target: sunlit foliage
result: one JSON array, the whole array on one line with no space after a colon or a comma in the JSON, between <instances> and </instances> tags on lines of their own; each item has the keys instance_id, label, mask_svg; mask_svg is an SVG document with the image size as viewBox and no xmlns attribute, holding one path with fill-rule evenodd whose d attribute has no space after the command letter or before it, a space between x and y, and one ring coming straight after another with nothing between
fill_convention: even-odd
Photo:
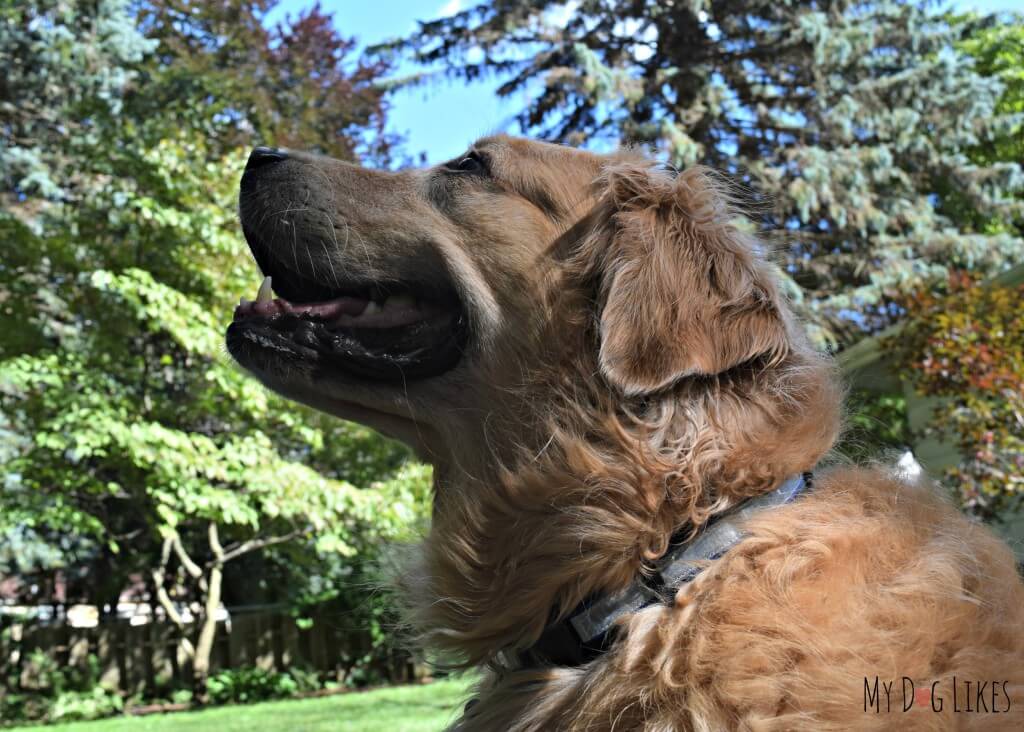
<instances>
[{"instance_id":1,"label":"sunlit foliage","mask_svg":"<svg viewBox=\"0 0 1024 732\"><path fill-rule=\"evenodd\" d=\"M943 292L923 291L907 302L913 319L887 346L900 354L903 371L922 395L941 398L931 429L955 443L962 460L946 474L948 484L957 487L965 509L990 520L1002 510L1024 499L1024 314L1024 286L982 285L967 273L956 273Z\"/></svg>"},{"instance_id":2,"label":"sunlit foliage","mask_svg":"<svg viewBox=\"0 0 1024 732\"><path fill-rule=\"evenodd\" d=\"M430 476L404 449L361 427L324 418L270 394L229 362L222 335L240 295L251 298L261 278L237 229L237 184L251 143L276 142L322 150L346 158L386 159L391 141L380 135L386 106L374 81L384 66L355 61L352 41L338 36L329 18L316 9L271 30L263 28L263 2L40 2L0 5L0 56L7 74L0 86L0 233L4 254L0 264L0 400L0 538L30 551L4 552L4 575L76 567L72 596L113 612L120 592L137 579L174 620L172 599L206 605L206 619L232 587L232 567L260 552L276 574L242 602L285 602L326 594L313 586L343 561L351 574L372 562L381 543L405 538L427 511ZM210 639L181 623L182 646L192 659L201 695ZM379 604L361 609L368 628Z\"/></svg>"}]
</instances>

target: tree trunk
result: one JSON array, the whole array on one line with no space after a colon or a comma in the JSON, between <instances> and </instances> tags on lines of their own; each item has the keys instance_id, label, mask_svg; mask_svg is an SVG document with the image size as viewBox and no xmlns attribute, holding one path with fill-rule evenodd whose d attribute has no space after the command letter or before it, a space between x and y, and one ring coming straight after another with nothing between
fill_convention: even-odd
<instances>
[{"instance_id":1,"label":"tree trunk","mask_svg":"<svg viewBox=\"0 0 1024 732\"><path fill-rule=\"evenodd\" d=\"M208 525L208 540L212 558L205 570L192 559L182 543L180 535L168 531L163 544L160 563L151 573L156 598L180 633L180 643L187 660L191 662L193 702L202 706L210 702L207 684L210 672L211 658L217 630L217 612L221 604L223 581L223 569L226 563L246 554L289 541L305 533L303 529L296 529L282 535L251 539L225 549L221 544L216 523L212 522ZM194 582L204 602L200 628L195 646L189 641L187 624L178 612L166 587L167 569L173 552L187 574Z\"/></svg>"},{"instance_id":2,"label":"tree trunk","mask_svg":"<svg viewBox=\"0 0 1024 732\"><path fill-rule=\"evenodd\" d=\"M200 631L195 649L193 665L193 697L197 704L207 704L209 700L207 685L213 646L216 637L217 625L217 618L216 614L220 604L223 575L222 566L216 563L211 569L207 580L208 590L204 606L204 614Z\"/></svg>"},{"instance_id":3,"label":"tree trunk","mask_svg":"<svg viewBox=\"0 0 1024 732\"><path fill-rule=\"evenodd\" d=\"M208 529L208 538L213 560L205 583L206 594L202 624L196 646L193 667L193 697L196 704L205 705L210 701L207 684L210 668L210 661L217 628L216 614L220 605L223 580L223 566L225 554L219 539L219 534L216 523L210 522Z\"/></svg>"},{"instance_id":4,"label":"tree trunk","mask_svg":"<svg viewBox=\"0 0 1024 732\"><path fill-rule=\"evenodd\" d=\"M175 652L174 664L182 662L186 665L190 665L195 655L195 650L188 636L187 625L175 606L173 601L165 586L167 567L169 563L174 541L173 537L168 536L164 539L160 564L152 570L151 575L154 595L157 601L164 610L168 618L178 631L178 646Z\"/></svg>"}]
</instances>

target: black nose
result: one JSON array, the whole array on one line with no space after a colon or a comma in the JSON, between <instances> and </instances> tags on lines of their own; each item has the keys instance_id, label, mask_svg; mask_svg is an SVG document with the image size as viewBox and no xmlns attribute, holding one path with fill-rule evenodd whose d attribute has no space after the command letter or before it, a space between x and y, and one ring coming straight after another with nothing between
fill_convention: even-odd
<instances>
[{"instance_id":1,"label":"black nose","mask_svg":"<svg viewBox=\"0 0 1024 732\"><path fill-rule=\"evenodd\" d=\"M258 146L253 149L248 159L246 166L246 170L252 169L287 159L287 152L278 149L262 146Z\"/></svg>"}]
</instances>

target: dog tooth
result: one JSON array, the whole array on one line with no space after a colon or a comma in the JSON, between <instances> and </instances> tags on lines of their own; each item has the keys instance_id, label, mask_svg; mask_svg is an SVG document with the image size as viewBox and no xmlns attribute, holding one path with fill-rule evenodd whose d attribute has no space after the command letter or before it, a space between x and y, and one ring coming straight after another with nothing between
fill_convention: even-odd
<instances>
[{"instance_id":1,"label":"dog tooth","mask_svg":"<svg viewBox=\"0 0 1024 732\"><path fill-rule=\"evenodd\" d=\"M272 291L271 276L266 276L260 286L257 294L256 303L268 303L273 300Z\"/></svg>"},{"instance_id":2,"label":"dog tooth","mask_svg":"<svg viewBox=\"0 0 1024 732\"><path fill-rule=\"evenodd\" d=\"M371 300L361 314L361 316L366 315L373 315L381 311L381 307L375 302Z\"/></svg>"}]
</instances>

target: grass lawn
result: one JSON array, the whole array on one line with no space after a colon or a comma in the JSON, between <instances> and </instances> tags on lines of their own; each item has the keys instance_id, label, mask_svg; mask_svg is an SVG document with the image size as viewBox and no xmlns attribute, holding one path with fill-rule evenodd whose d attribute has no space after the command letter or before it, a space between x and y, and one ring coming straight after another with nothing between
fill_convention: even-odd
<instances>
[{"instance_id":1,"label":"grass lawn","mask_svg":"<svg viewBox=\"0 0 1024 732\"><path fill-rule=\"evenodd\" d=\"M440 681L427 685L395 687L312 699L271 702L242 706L221 707L210 710L138 717L122 717L98 721L16 729L9 732L148 732L188 732L209 730L213 732L438 732L453 720L467 698L470 678Z\"/></svg>"}]
</instances>

